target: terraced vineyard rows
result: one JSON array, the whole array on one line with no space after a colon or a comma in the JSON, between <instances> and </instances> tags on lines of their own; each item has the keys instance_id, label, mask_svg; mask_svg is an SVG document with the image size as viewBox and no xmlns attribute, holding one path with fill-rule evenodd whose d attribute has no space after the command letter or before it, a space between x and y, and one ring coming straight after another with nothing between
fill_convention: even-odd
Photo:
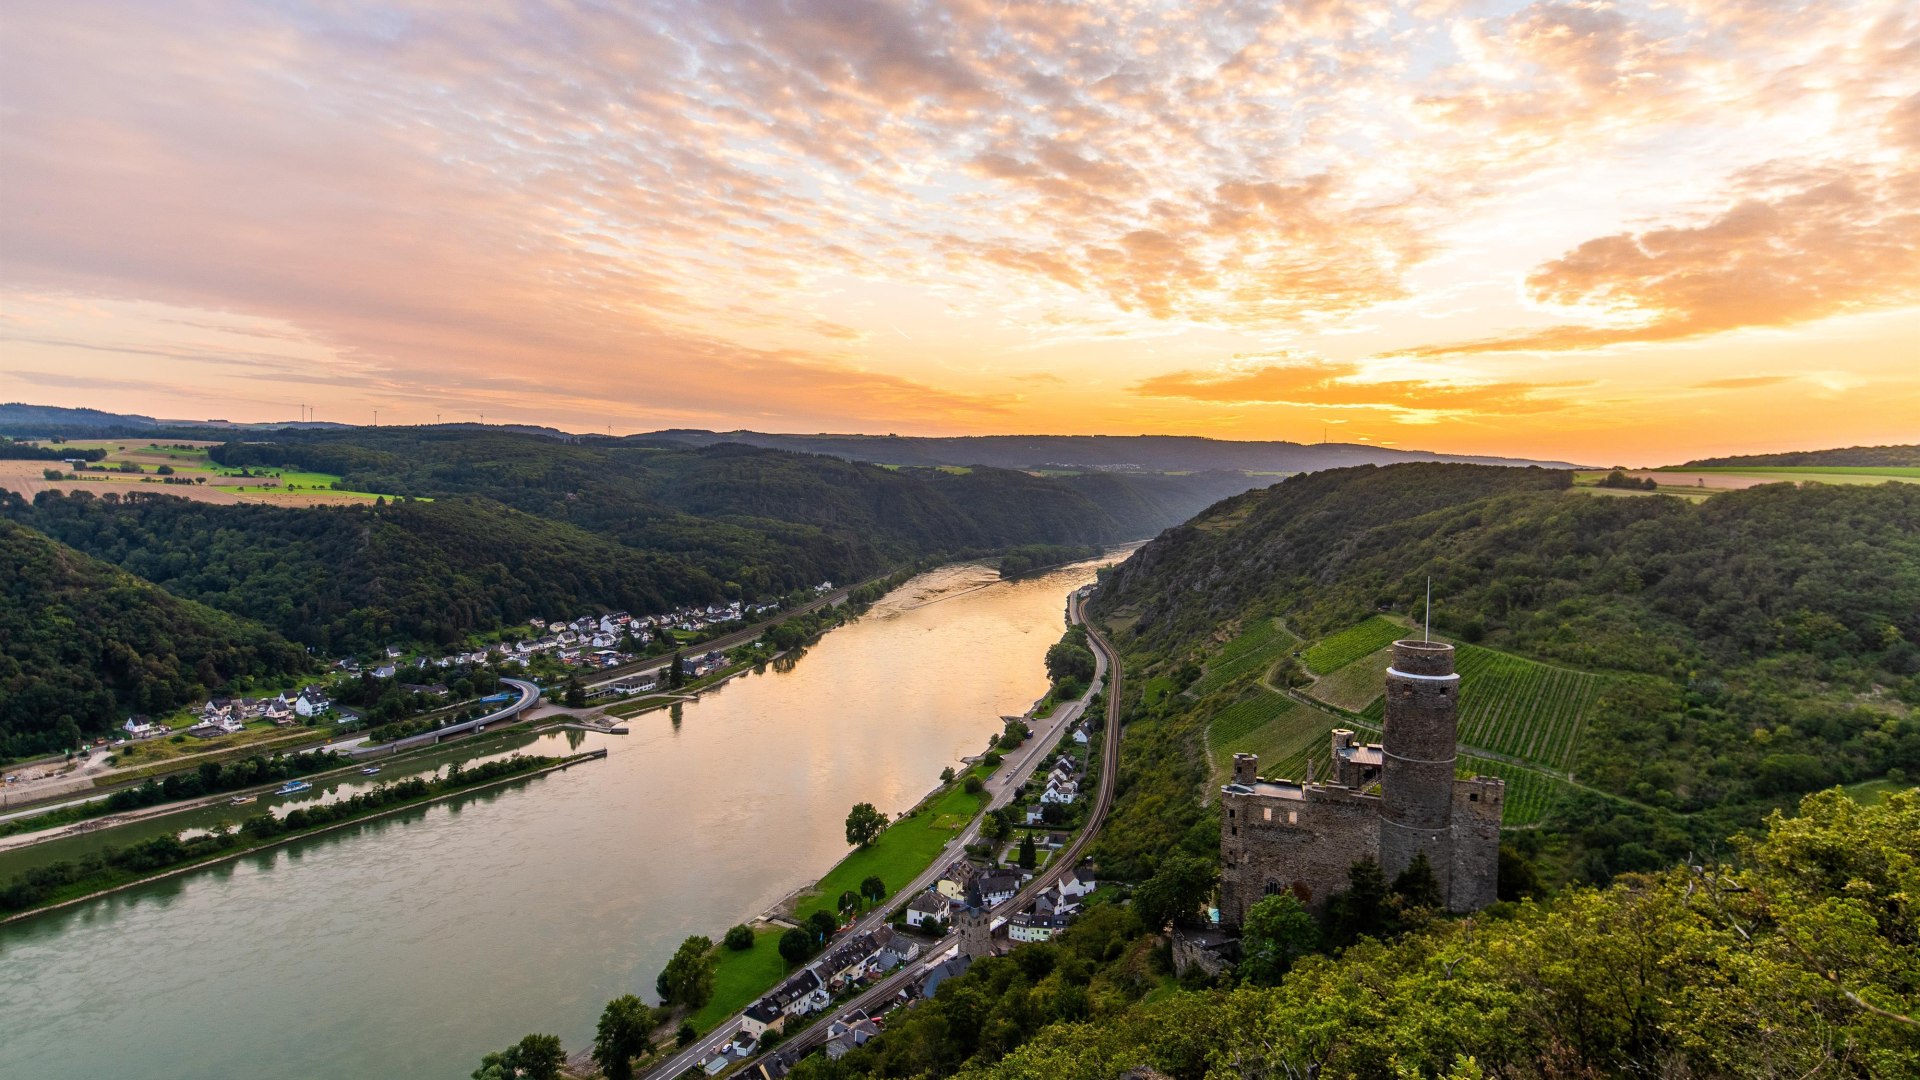
<instances>
[{"instance_id":1,"label":"terraced vineyard rows","mask_svg":"<svg viewBox=\"0 0 1920 1080\"><path fill-rule=\"evenodd\" d=\"M1464 777L1473 775L1496 776L1506 781L1505 800L1502 819L1503 826L1511 828L1536 825L1547 817L1567 786L1564 782L1533 769L1484 758L1462 755L1457 762L1457 774Z\"/></svg>"},{"instance_id":2,"label":"terraced vineyard rows","mask_svg":"<svg viewBox=\"0 0 1920 1080\"><path fill-rule=\"evenodd\" d=\"M1328 733L1343 722L1337 717L1261 686L1217 714L1209 727L1208 742L1215 776L1223 781L1230 773L1233 754L1247 752L1259 754L1261 775L1294 778L1304 775L1307 760L1311 756L1321 777L1327 776L1330 757Z\"/></svg>"},{"instance_id":3,"label":"terraced vineyard rows","mask_svg":"<svg viewBox=\"0 0 1920 1080\"><path fill-rule=\"evenodd\" d=\"M1302 659L1307 670L1316 675L1329 674L1389 644L1408 633L1405 627L1385 617L1376 615L1355 626L1323 639L1306 650Z\"/></svg>"},{"instance_id":4,"label":"terraced vineyard rows","mask_svg":"<svg viewBox=\"0 0 1920 1080\"><path fill-rule=\"evenodd\" d=\"M1456 654L1456 667L1462 676L1460 741L1465 745L1541 764L1563 771L1569 768L1585 716L1604 686L1604 677L1550 666L1471 645L1459 645Z\"/></svg>"},{"instance_id":5,"label":"terraced vineyard rows","mask_svg":"<svg viewBox=\"0 0 1920 1080\"><path fill-rule=\"evenodd\" d=\"M1278 625L1277 620L1263 619L1250 626L1239 636L1226 644L1208 664L1204 676L1191 687L1191 694L1202 696L1247 678L1257 679L1270 667L1298 645L1298 638Z\"/></svg>"},{"instance_id":6,"label":"terraced vineyard rows","mask_svg":"<svg viewBox=\"0 0 1920 1080\"><path fill-rule=\"evenodd\" d=\"M1361 712L1383 695L1385 671L1391 662L1391 647L1386 647L1361 657L1318 679L1306 692L1314 698L1351 712Z\"/></svg>"},{"instance_id":7,"label":"terraced vineyard rows","mask_svg":"<svg viewBox=\"0 0 1920 1080\"><path fill-rule=\"evenodd\" d=\"M1462 676L1459 740L1462 745L1532 762L1560 772L1570 768L1585 719L1604 689L1607 677L1550 666L1492 650L1469 645L1456 645L1456 668ZM1368 722L1377 725L1383 722L1384 699L1376 699L1359 712Z\"/></svg>"}]
</instances>

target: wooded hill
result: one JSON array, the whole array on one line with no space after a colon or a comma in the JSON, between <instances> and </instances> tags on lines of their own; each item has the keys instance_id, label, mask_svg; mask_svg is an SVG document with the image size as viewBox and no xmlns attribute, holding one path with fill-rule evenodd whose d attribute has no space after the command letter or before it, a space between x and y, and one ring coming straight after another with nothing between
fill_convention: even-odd
<instances>
[{"instance_id":1,"label":"wooded hill","mask_svg":"<svg viewBox=\"0 0 1920 1080\"><path fill-rule=\"evenodd\" d=\"M1722 468L1837 467L1841 468L1882 467L1920 468L1920 445L1887 445L1883 446L1863 446L1810 451L1700 459L1688 463L1682 468Z\"/></svg>"},{"instance_id":2,"label":"wooded hill","mask_svg":"<svg viewBox=\"0 0 1920 1080\"><path fill-rule=\"evenodd\" d=\"M1205 855L1210 821L1197 804L1209 777L1203 746L1207 727L1251 680L1185 693L1240 629L1276 616L1303 642L1322 640L1384 611L1416 618L1431 574L1437 632L1578 671L1611 675L1564 760L1574 782L1564 803L1540 828L1515 837L1556 876L1603 881L1616 872L1660 867L1757 820L1766 810L1823 786L1920 769L1920 534L1920 491L1910 486L1764 486L1692 503L1672 498L1607 499L1567 490L1566 473L1441 465L1408 465L1315 473L1224 502L1145 547L1111 574L1095 603L1147 684L1157 676L1165 693L1140 710L1142 733L1127 764L1172 812L1117 811L1140 817L1108 843L1110 857L1151 865L1154 846L1179 842Z\"/></svg>"},{"instance_id":3,"label":"wooded hill","mask_svg":"<svg viewBox=\"0 0 1920 1080\"><path fill-rule=\"evenodd\" d=\"M11 522L0 520L0 759L73 747L81 732L96 732L129 712L163 713L203 698L239 677L280 677L302 671L310 664L305 652L266 629L172 595L151 584Z\"/></svg>"}]
</instances>

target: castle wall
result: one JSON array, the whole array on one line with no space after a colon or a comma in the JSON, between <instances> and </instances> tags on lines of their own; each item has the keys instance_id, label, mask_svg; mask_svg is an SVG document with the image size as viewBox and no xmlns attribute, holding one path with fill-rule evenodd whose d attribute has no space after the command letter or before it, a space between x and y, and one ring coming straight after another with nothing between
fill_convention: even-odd
<instances>
[{"instance_id":1,"label":"castle wall","mask_svg":"<svg viewBox=\"0 0 1920 1080\"><path fill-rule=\"evenodd\" d=\"M1404 871L1421 851L1426 854L1443 896L1450 895L1450 880L1454 864L1451 825L1456 748L1459 677L1453 670L1453 646L1444 643L1403 640L1393 645L1393 662L1386 675L1379 851L1382 868L1389 880Z\"/></svg>"},{"instance_id":2,"label":"castle wall","mask_svg":"<svg viewBox=\"0 0 1920 1080\"><path fill-rule=\"evenodd\" d=\"M1231 784L1222 792L1222 872L1220 908L1222 926L1239 926L1251 905L1272 892L1292 889L1310 911L1321 912L1330 894L1348 888L1350 865L1363 858L1378 858L1378 798L1339 787L1260 782L1253 785Z\"/></svg>"},{"instance_id":3,"label":"castle wall","mask_svg":"<svg viewBox=\"0 0 1920 1080\"><path fill-rule=\"evenodd\" d=\"M1497 899L1497 880L1500 828L1504 802L1504 781L1490 776L1455 780L1453 792L1451 832L1453 863L1447 896L1449 910L1455 913L1471 912L1487 907Z\"/></svg>"}]
</instances>

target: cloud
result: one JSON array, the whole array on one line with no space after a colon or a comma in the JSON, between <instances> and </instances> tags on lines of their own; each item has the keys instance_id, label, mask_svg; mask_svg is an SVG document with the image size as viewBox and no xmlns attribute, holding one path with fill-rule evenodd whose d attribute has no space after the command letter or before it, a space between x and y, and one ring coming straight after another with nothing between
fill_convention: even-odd
<instances>
[{"instance_id":1,"label":"cloud","mask_svg":"<svg viewBox=\"0 0 1920 1080\"><path fill-rule=\"evenodd\" d=\"M733 419L814 427L1001 423L1010 407L964 383L973 350L999 371L1036 339L1053 354L1193 335L1176 357L1232 339L1214 355L1378 323L1426 343L1421 319L1467 278L1524 276L1535 303L1569 310L1562 326L1415 349L1426 355L1675 340L1911 303L1920 107L1912 4L1878 0L1782 8L1762 0L1477 5L1042 3L995 0L639 0L617 5L490 4L160 5L107 0L92 6L15 5L0 36L0 97L8 110L0 154L0 305L43 294L153 304L174 312L130 337L74 327L66 339L151 357L188 384L194 356L331 385L346 399L460 400L490 409ZM1368 400L1391 408L1544 409L1552 393L1515 380L1365 382L1360 372L1179 372L1140 382L1147 396ZM245 319L313 348L290 372L274 348L188 343L198 324ZM1556 207L1552 246L1528 247L1539 222L1515 207ZM1482 328L1522 324L1524 310L1466 311Z\"/></svg>"},{"instance_id":2,"label":"cloud","mask_svg":"<svg viewBox=\"0 0 1920 1080\"><path fill-rule=\"evenodd\" d=\"M1527 280L1528 293L1539 303L1605 311L1607 322L1559 325L1542 330L1411 350L1413 355L1584 349L1625 343L1685 340L1744 328L1792 326L1838 315L1920 303L1920 171L1896 170L1877 176L1840 168L1783 166L1750 172L1737 184L1738 202L1703 223L1598 237L1537 269Z\"/></svg>"},{"instance_id":3,"label":"cloud","mask_svg":"<svg viewBox=\"0 0 1920 1080\"><path fill-rule=\"evenodd\" d=\"M1761 388L1791 381L1796 377L1780 375L1734 377L1712 380L1691 384L1691 389L1720 390L1735 390Z\"/></svg>"},{"instance_id":4,"label":"cloud","mask_svg":"<svg viewBox=\"0 0 1920 1080\"><path fill-rule=\"evenodd\" d=\"M1569 407L1570 401L1546 393L1579 384L1538 385L1513 382L1481 382L1451 381L1444 378L1369 381L1361 364L1293 360L1236 367L1220 371L1177 371L1144 379L1131 389L1136 394L1153 397L1175 397L1210 403L1285 405L1384 410L1399 413L1436 414L1514 415L1555 411Z\"/></svg>"}]
</instances>

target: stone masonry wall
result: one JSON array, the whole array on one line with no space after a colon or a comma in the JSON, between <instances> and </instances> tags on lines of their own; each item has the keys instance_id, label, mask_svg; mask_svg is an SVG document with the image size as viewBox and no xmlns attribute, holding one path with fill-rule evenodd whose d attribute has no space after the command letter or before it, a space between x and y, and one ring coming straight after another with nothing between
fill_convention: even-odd
<instances>
[{"instance_id":1,"label":"stone masonry wall","mask_svg":"<svg viewBox=\"0 0 1920 1080\"><path fill-rule=\"evenodd\" d=\"M1291 888L1310 911L1321 913L1330 894L1348 888L1350 865L1363 858L1378 858L1378 798L1337 787L1309 785L1303 798L1285 798L1255 793L1224 792L1222 830L1223 864L1219 906L1223 926L1239 926L1250 906L1269 893Z\"/></svg>"}]
</instances>

